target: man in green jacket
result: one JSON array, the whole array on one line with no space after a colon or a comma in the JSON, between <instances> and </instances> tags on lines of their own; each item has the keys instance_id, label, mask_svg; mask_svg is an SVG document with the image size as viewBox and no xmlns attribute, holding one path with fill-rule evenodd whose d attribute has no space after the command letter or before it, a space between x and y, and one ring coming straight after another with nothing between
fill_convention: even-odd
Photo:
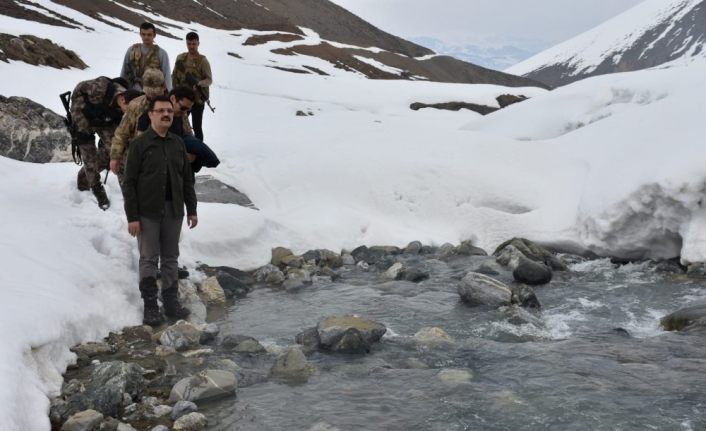
<instances>
[{"instance_id":1,"label":"man in green jacket","mask_svg":"<svg viewBox=\"0 0 706 431\"><path fill-rule=\"evenodd\" d=\"M179 137L169 132L174 113L172 103L168 97L160 96L150 101L148 108L150 127L130 143L122 188L129 233L138 238L139 258L139 286L144 303L144 324L155 326L163 322L157 301L158 291L156 280L158 261L161 265L162 297L165 313L168 317L185 318L190 312L178 303L178 263L179 249L178 244L186 206L187 224L193 229L198 223L196 209L197 203L192 174L184 143Z\"/></svg>"}]
</instances>

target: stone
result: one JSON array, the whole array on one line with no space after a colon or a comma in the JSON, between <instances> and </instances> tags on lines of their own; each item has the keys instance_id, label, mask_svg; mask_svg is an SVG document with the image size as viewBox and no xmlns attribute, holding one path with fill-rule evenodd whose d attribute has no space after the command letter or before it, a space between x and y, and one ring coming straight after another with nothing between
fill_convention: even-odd
<instances>
[{"instance_id":1,"label":"stone","mask_svg":"<svg viewBox=\"0 0 706 431\"><path fill-rule=\"evenodd\" d=\"M517 265L513 271L513 277L517 282L532 285L542 285L550 282L552 278L552 270L545 264L531 260L523 256L520 256Z\"/></svg>"},{"instance_id":2,"label":"stone","mask_svg":"<svg viewBox=\"0 0 706 431\"><path fill-rule=\"evenodd\" d=\"M302 380L306 381L315 371L314 367L308 363L300 345L288 346L285 351L279 355L271 369L270 373L273 377L291 380Z\"/></svg>"},{"instance_id":3,"label":"stone","mask_svg":"<svg viewBox=\"0 0 706 431\"><path fill-rule=\"evenodd\" d=\"M448 243L445 243L440 246L438 250L439 258L442 259L447 259L455 255L456 251L456 247L452 244Z\"/></svg>"},{"instance_id":4,"label":"stone","mask_svg":"<svg viewBox=\"0 0 706 431\"><path fill-rule=\"evenodd\" d=\"M465 240L467 241L462 241L460 245L456 247L455 251L457 255L468 256L487 256L487 252L481 248L473 246L471 240Z\"/></svg>"},{"instance_id":5,"label":"stone","mask_svg":"<svg viewBox=\"0 0 706 431\"><path fill-rule=\"evenodd\" d=\"M404 268L398 279L415 283L418 283L422 281L426 280L431 276L428 272L421 270L417 268Z\"/></svg>"},{"instance_id":6,"label":"stone","mask_svg":"<svg viewBox=\"0 0 706 431\"><path fill-rule=\"evenodd\" d=\"M706 317L706 300L702 300L700 301L696 301L665 316L660 319L661 326L667 331L680 331Z\"/></svg>"},{"instance_id":7,"label":"stone","mask_svg":"<svg viewBox=\"0 0 706 431\"><path fill-rule=\"evenodd\" d=\"M172 420L176 420L185 415L190 413L197 412L198 408L196 404L190 401L181 400L176 402L176 403L173 407L171 412L171 416Z\"/></svg>"},{"instance_id":8,"label":"stone","mask_svg":"<svg viewBox=\"0 0 706 431\"><path fill-rule=\"evenodd\" d=\"M283 258L294 255L290 249L282 247L274 247L271 252L271 264L275 266L280 268L284 267Z\"/></svg>"},{"instance_id":9,"label":"stone","mask_svg":"<svg viewBox=\"0 0 706 431\"><path fill-rule=\"evenodd\" d=\"M198 202L204 202L226 204L233 204L252 209L257 209L249 197L234 187L219 180L210 175L199 175L195 177L195 190Z\"/></svg>"},{"instance_id":10,"label":"stone","mask_svg":"<svg viewBox=\"0 0 706 431\"><path fill-rule=\"evenodd\" d=\"M322 347L328 350L337 351L336 348L347 348L346 343L338 344L345 334L346 338L345 342L353 342L357 334L348 330L354 329L358 332L365 345L369 346L380 340L387 330L385 326L377 322L356 316L348 315L343 316L338 316L328 317L322 320L317 327Z\"/></svg>"},{"instance_id":11,"label":"stone","mask_svg":"<svg viewBox=\"0 0 706 431\"><path fill-rule=\"evenodd\" d=\"M352 255L347 253L341 256L342 262L343 265L348 266L352 266L356 264L355 259Z\"/></svg>"},{"instance_id":12,"label":"stone","mask_svg":"<svg viewBox=\"0 0 706 431\"><path fill-rule=\"evenodd\" d=\"M239 353L251 354L266 353L266 349L255 339L246 339L240 343L235 346L234 352Z\"/></svg>"},{"instance_id":13,"label":"stone","mask_svg":"<svg viewBox=\"0 0 706 431\"><path fill-rule=\"evenodd\" d=\"M64 396L70 396L76 393L85 391L84 385L78 379L73 379L69 381L62 384L61 393Z\"/></svg>"},{"instance_id":14,"label":"stone","mask_svg":"<svg viewBox=\"0 0 706 431\"><path fill-rule=\"evenodd\" d=\"M394 246L373 246L369 248L371 252L381 252L385 255L396 255L401 254L402 250L398 247Z\"/></svg>"},{"instance_id":15,"label":"stone","mask_svg":"<svg viewBox=\"0 0 706 431\"><path fill-rule=\"evenodd\" d=\"M457 386L461 385L468 384L472 381L473 375L472 370L463 368L461 369L443 369L437 374L437 378L442 381L445 385L450 386Z\"/></svg>"},{"instance_id":16,"label":"stone","mask_svg":"<svg viewBox=\"0 0 706 431\"><path fill-rule=\"evenodd\" d=\"M249 293L251 284L249 282L252 277L243 278L237 277L224 271L218 271L216 277L220 286L222 287L227 298L240 298L244 297Z\"/></svg>"},{"instance_id":17,"label":"stone","mask_svg":"<svg viewBox=\"0 0 706 431\"><path fill-rule=\"evenodd\" d=\"M146 386L146 381L143 376L145 371L142 367L134 363L128 363L120 361L110 361L95 365L84 393L78 395L85 395L91 404L91 408L107 416L115 417L125 401L124 394L128 394L133 398L138 398Z\"/></svg>"},{"instance_id":18,"label":"stone","mask_svg":"<svg viewBox=\"0 0 706 431\"><path fill-rule=\"evenodd\" d=\"M420 254L421 251L423 246L421 242L419 241L412 241L404 248L403 253L406 254L415 255Z\"/></svg>"},{"instance_id":19,"label":"stone","mask_svg":"<svg viewBox=\"0 0 706 431\"><path fill-rule=\"evenodd\" d=\"M333 352L355 354L369 353L371 348L371 343L366 340L361 331L355 328L347 328L332 346L328 349Z\"/></svg>"},{"instance_id":20,"label":"stone","mask_svg":"<svg viewBox=\"0 0 706 431\"><path fill-rule=\"evenodd\" d=\"M385 256L385 250L380 248L373 249L366 246L359 246L352 251L351 254L357 262L363 261L369 265L376 264L381 258Z\"/></svg>"},{"instance_id":21,"label":"stone","mask_svg":"<svg viewBox=\"0 0 706 431\"><path fill-rule=\"evenodd\" d=\"M405 269L402 263L398 262L396 262L389 268L387 270L383 275L384 278L391 280L396 280L400 278L403 271Z\"/></svg>"},{"instance_id":22,"label":"stone","mask_svg":"<svg viewBox=\"0 0 706 431\"><path fill-rule=\"evenodd\" d=\"M315 266L320 261L321 257L319 250L309 250L302 255L303 259L308 263L313 263Z\"/></svg>"},{"instance_id":23,"label":"stone","mask_svg":"<svg viewBox=\"0 0 706 431\"><path fill-rule=\"evenodd\" d=\"M123 422L119 423L118 423L116 431L137 431L135 428L128 424L122 423Z\"/></svg>"},{"instance_id":24,"label":"stone","mask_svg":"<svg viewBox=\"0 0 706 431\"><path fill-rule=\"evenodd\" d=\"M93 410L86 410L73 415L61 426L61 431L96 431L104 417L100 412Z\"/></svg>"},{"instance_id":25,"label":"stone","mask_svg":"<svg viewBox=\"0 0 706 431\"><path fill-rule=\"evenodd\" d=\"M227 371L206 369L193 376L185 378L177 382L172 388L169 399L170 402L176 402L180 400L185 400L195 402L227 396L233 395L237 389L237 377L232 373Z\"/></svg>"},{"instance_id":26,"label":"stone","mask_svg":"<svg viewBox=\"0 0 706 431\"><path fill-rule=\"evenodd\" d=\"M301 256L290 255L288 256L284 256L281 260L283 266L293 268L301 268L304 264L304 258Z\"/></svg>"},{"instance_id":27,"label":"stone","mask_svg":"<svg viewBox=\"0 0 706 431\"><path fill-rule=\"evenodd\" d=\"M199 291L201 298L206 305L224 305L226 300L226 295L217 278L218 277L209 277L201 283Z\"/></svg>"},{"instance_id":28,"label":"stone","mask_svg":"<svg viewBox=\"0 0 706 431\"><path fill-rule=\"evenodd\" d=\"M172 431L200 431L205 430L208 424L208 419L202 414L197 412L193 412L179 418L179 419L174 422L172 429Z\"/></svg>"},{"instance_id":29,"label":"stone","mask_svg":"<svg viewBox=\"0 0 706 431\"><path fill-rule=\"evenodd\" d=\"M115 348L112 346L104 342L95 342L91 343L87 343L76 346L70 349L79 356L84 356L88 358L91 358L95 356L102 355L110 354L115 352Z\"/></svg>"},{"instance_id":30,"label":"stone","mask_svg":"<svg viewBox=\"0 0 706 431\"><path fill-rule=\"evenodd\" d=\"M170 431L169 428L164 425L158 425L154 427L149 431Z\"/></svg>"},{"instance_id":31,"label":"stone","mask_svg":"<svg viewBox=\"0 0 706 431\"><path fill-rule=\"evenodd\" d=\"M158 357L163 358L177 353L176 349L170 346L157 345L155 349L155 355Z\"/></svg>"},{"instance_id":32,"label":"stone","mask_svg":"<svg viewBox=\"0 0 706 431\"><path fill-rule=\"evenodd\" d=\"M485 275L473 272L469 272L461 281L458 286L458 292L462 300L466 303L472 306L484 305L489 306L496 306L510 305L512 300L512 291L508 286L501 282Z\"/></svg>"},{"instance_id":33,"label":"stone","mask_svg":"<svg viewBox=\"0 0 706 431\"><path fill-rule=\"evenodd\" d=\"M36 163L63 162L72 160L71 151L71 137L65 125L62 117L49 109L29 99L22 97L8 97L0 96L0 155L16 160Z\"/></svg>"},{"instance_id":34,"label":"stone","mask_svg":"<svg viewBox=\"0 0 706 431\"><path fill-rule=\"evenodd\" d=\"M287 280L298 280L306 284L311 284L311 276L310 272L306 269L290 268L287 273Z\"/></svg>"},{"instance_id":35,"label":"stone","mask_svg":"<svg viewBox=\"0 0 706 431\"><path fill-rule=\"evenodd\" d=\"M319 347L321 342L318 331L317 327L313 327L305 330L301 332L295 336L295 342L303 347L303 351L307 354L316 351Z\"/></svg>"},{"instance_id":36,"label":"stone","mask_svg":"<svg viewBox=\"0 0 706 431\"><path fill-rule=\"evenodd\" d=\"M179 280L179 300L182 305L190 310L190 314L187 320L190 323L196 325L200 325L205 323L207 315L207 310L206 306L198 295L198 291L194 283L188 280Z\"/></svg>"},{"instance_id":37,"label":"stone","mask_svg":"<svg viewBox=\"0 0 706 431\"><path fill-rule=\"evenodd\" d=\"M543 247L524 238L514 238L505 242L498 246L493 254L500 265L509 265L514 271L516 264L517 253L533 261L547 264L552 270L563 271L568 270L568 267L550 252ZM504 250L509 247L513 247L507 252Z\"/></svg>"},{"instance_id":38,"label":"stone","mask_svg":"<svg viewBox=\"0 0 706 431\"><path fill-rule=\"evenodd\" d=\"M282 288L286 291L290 293L294 293L299 291L303 288L304 288L306 284L300 279L288 279L282 284Z\"/></svg>"},{"instance_id":39,"label":"stone","mask_svg":"<svg viewBox=\"0 0 706 431\"><path fill-rule=\"evenodd\" d=\"M496 100L501 108L504 108L508 106L528 99L526 96L522 95L502 94L504 95L496 96Z\"/></svg>"},{"instance_id":40,"label":"stone","mask_svg":"<svg viewBox=\"0 0 706 431\"><path fill-rule=\"evenodd\" d=\"M443 345L451 343L452 341L451 337L441 328L435 327L425 327L416 332L414 336L415 341L422 344L429 345Z\"/></svg>"},{"instance_id":41,"label":"stone","mask_svg":"<svg viewBox=\"0 0 706 431\"><path fill-rule=\"evenodd\" d=\"M159 339L162 345L172 347L178 351L183 351L195 348L199 346L201 336L201 332L197 327L190 323L182 320L164 330Z\"/></svg>"},{"instance_id":42,"label":"stone","mask_svg":"<svg viewBox=\"0 0 706 431\"><path fill-rule=\"evenodd\" d=\"M207 344L215 340L220 332L220 328L216 324L212 323L209 323L204 325L199 328L201 330L201 334L199 342L202 344Z\"/></svg>"},{"instance_id":43,"label":"stone","mask_svg":"<svg viewBox=\"0 0 706 431\"><path fill-rule=\"evenodd\" d=\"M275 266L271 264L267 264L257 270L254 274L254 279L258 282L263 282L269 284L273 284L277 285L282 283L285 279L284 273Z\"/></svg>"},{"instance_id":44,"label":"stone","mask_svg":"<svg viewBox=\"0 0 706 431\"><path fill-rule=\"evenodd\" d=\"M538 299L534 290L530 286L523 284L518 284L512 287L512 302L526 308L541 308L541 305Z\"/></svg>"},{"instance_id":45,"label":"stone","mask_svg":"<svg viewBox=\"0 0 706 431\"><path fill-rule=\"evenodd\" d=\"M251 340L258 341L254 338L249 336L238 334L228 334L223 337L220 343L221 346L225 348L234 348L241 343L247 340Z\"/></svg>"},{"instance_id":46,"label":"stone","mask_svg":"<svg viewBox=\"0 0 706 431\"><path fill-rule=\"evenodd\" d=\"M368 271L369 269L369 265L367 262L360 260L355 266L364 271Z\"/></svg>"},{"instance_id":47,"label":"stone","mask_svg":"<svg viewBox=\"0 0 706 431\"><path fill-rule=\"evenodd\" d=\"M98 429L100 431L118 431L118 428L122 423L116 419L111 417L106 417L100 425Z\"/></svg>"},{"instance_id":48,"label":"stone","mask_svg":"<svg viewBox=\"0 0 706 431\"><path fill-rule=\"evenodd\" d=\"M340 268L343 264L343 260L341 255L330 250L324 249L319 250L320 258L318 264L321 266L332 268Z\"/></svg>"}]
</instances>

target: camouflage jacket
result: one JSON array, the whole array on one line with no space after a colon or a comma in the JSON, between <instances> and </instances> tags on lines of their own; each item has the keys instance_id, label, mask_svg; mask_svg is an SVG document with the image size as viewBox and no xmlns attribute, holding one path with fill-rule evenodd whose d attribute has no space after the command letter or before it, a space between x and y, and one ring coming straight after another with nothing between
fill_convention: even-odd
<instances>
[{"instance_id":1,"label":"camouflage jacket","mask_svg":"<svg viewBox=\"0 0 706 431\"><path fill-rule=\"evenodd\" d=\"M195 85L199 87L197 88L195 104L203 104L210 98L209 90L209 86L212 85L212 74L210 64L206 57L200 54L196 57L190 56L187 52L181 54L177 57L172 75L173 84L175 88L181 86L191 88Z\"/></svg>"},{"instance_id":2,"label":"camouflage jacket","mask_svg":"<svg viewBox=\"0 0 706 431\"><path fill-rule=\"evenodd\" d=\"M100 77L92 80L83 81L76 85L71 95L70 113L77 132L88 135L101 131L114 130L120 121L122 114L121 110L114 102L115 86L108 77ZM107 141L105 145L110 146L111 142ZM105 136L113 133L101 133Z\"/></svg>"},{"instance_id":3,"label":"camouflage jacket","mask_svg":"<svg viewBox=\"0 0 706 431\"><path fill-rule=\"evenodd\" d=\"M113 136L110 156L111 160L122 160L126 152L129 142L137 136L137 127L140 116L146 112L149 106L149 102L146 96L142 95L134 99L130 102L124 115Z\"/></svg>"},{"instance_id":4,"label":"camouflage jacket","mask_svg":"<svg viewBox=\"0 0 706 431\"><path fill-rule=\"evenodd\" d=\"M162 71L165 76L165 84L169 90L172 87L168 56L166 52L157 45L153 45L145 54L142 51L143 44L138 43L131 46L127 51L123 62L123 66L121 72L121 77L127 79L132 89L142 90L142 77L147 69L152 68Z\"/></svg>"}]
</instances>

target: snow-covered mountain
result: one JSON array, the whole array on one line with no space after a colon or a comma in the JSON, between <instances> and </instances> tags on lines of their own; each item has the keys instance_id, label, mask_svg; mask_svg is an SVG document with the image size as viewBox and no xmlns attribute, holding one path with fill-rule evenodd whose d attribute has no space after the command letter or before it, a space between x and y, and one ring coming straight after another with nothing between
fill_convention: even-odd
<instances>
[{"instance_id":1,"label":"snow-covered mountain","mask_svg":"<svg viewBox=\"0 0 706 431\"><path fill-rule=\"evenodd\" d=\"M506 72L532 78L553 86L563 85L591 76L620 72L639 70L681 60L688 61L694 57L706 57L706 0L646 0L633 8L590 30L505 70Z\"/></svg>"}]
</instances>

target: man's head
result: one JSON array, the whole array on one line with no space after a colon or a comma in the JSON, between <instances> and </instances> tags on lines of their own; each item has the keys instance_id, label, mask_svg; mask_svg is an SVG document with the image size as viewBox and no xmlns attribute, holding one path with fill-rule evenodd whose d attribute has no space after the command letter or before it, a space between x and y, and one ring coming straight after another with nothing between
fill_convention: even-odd
<instances>
[{"instance_id":1,"label":"man's head","mask_svg":"<svg viewBox=\"0 0 706 431\"><path fill-rule=\"evenodd\" d=\"M154 40L156 36L156 28L151 22L145 22L140 25L140 36L143 44L148 46L152 46L154 44Z\"/></svg>"},{"instance_id":2,"label":"man's head","mask_svg":"<svg viewBox=\"0 0 706 431\"><path fill-rule=\"evenodd\" d=\"M148 108L148 116L150 120L151 126L157 133L162 134L166 133L171 125L172 124L174 112L172 104L168 96L159 96L150 101Z\"/></svg>"},{"instance_id":3,"label":"man's head","mask_svg":"<svg viewBox=\"0 0 706 431\"><path fill-rule=\"evenodd\" d=\"M164 74L160 70L153 68L148 68L144 73L142 79L142 84L143 90L148 99L152 99L158 96L164 95L166 88L164 80Z\"/></svg>"},{"instance_id":4,"label":"man's head","mask_svg":"<svg viewBox=\"0 0 706 431\"><path fill-rule=\"evenodd\" d=\"M137 97L139 97L143 93L137 90L131 89L123 92L117 95L116 100L117 105L123 113L125 113L130 102Z\"/></svg>"},{"instance_id":5,"label":"man's head","mask_svg":"<svg viewBox=\"0 0 706 431\"><path fill-rule=\"evenodd\" d=\"M198 54L198 50L200 43L198 34L195 32L189 32L186 36L186 41L187 49L190 54Z\"/></svg>"},{"instance_id":6,"label":"man's head","mask_svg":"<svg viewBox=\"0 0 706 431\"><path fill-rule=\"evenodd\" d=\"M195 98L193 90L187 87L176 87L169 93L169 97L174 109L176 116L184 117L191 109L193 105Z\"/></svg>"}]
</instances>

